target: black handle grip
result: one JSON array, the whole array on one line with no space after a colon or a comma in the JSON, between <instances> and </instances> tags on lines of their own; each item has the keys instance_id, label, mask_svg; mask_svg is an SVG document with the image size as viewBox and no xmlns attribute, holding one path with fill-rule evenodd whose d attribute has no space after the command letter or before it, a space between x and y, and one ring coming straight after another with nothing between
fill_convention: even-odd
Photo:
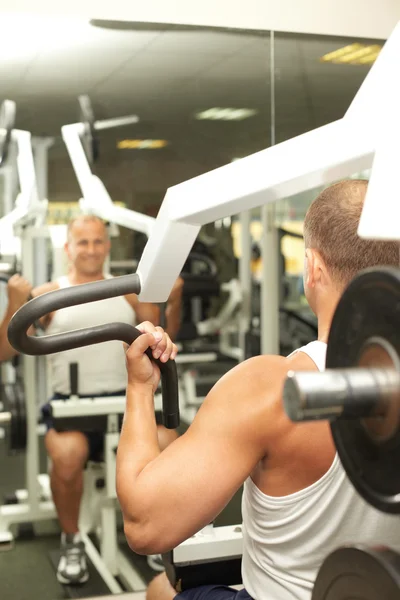
<instances>
[{"instance_id":1,"label":"black handle grip","mask_svg":"<svg viewBox=\"0 0 400 600\"><path fill-rule=\"evenodd\" d=\"M78 372L78 363L74 362L75 363L69 363L69 367L70 389L70 395L73 396L78 396L79 394Z\"/></svg>"},{"instance_id":2,"label":"black handle grip","mask_svg":"<svg viewBox=\"0 0 400 600\"><path fill-rule=\"evenodd\" d=\"M8 338L10 343L18 352L30 355L46 355L76 348L114 340L120 340L130 345L141 333L134 327L125 323L111 323L58 334L38 337L30 336L26 333L33 323L42 317L54 311L64 308L128 294L140 292L140 280L138 275L133 274L80 285L76 285L44 294L30 301L22 307L13 315L8 328ZM164 364L157 360L161 375L163 406L163 422L166 427L172 429L179 425L178 383L176 365L174 361L170 360ZM146 354L153 360L150 349Z\"/></svg>"}]
</instances>

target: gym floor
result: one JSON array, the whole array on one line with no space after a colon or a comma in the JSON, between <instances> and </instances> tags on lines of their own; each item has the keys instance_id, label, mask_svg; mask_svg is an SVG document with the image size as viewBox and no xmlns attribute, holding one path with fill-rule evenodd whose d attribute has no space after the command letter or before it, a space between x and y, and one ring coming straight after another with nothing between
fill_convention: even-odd
<instances>
[{"instance_id":1,"label":"gym floor","mask_svg":"<svg viewBox=\"0 0 400 600\"><path fill-rule=\"evenodd\" d=\"M71 596L70 590L63 587L57 582L54 567L51 561L59 547L59 535L56 531L56 523L35 525L35 535L27 528L15 541L13 546L0 552L0 594L1 600L60 600ZM5 443L0 439L0 462L1 466L0 489L0 503L17 489L25 488L25 461L23 455L9 456ZM227 525L241 522L240 504L241 490L216 520L216 525ZM79 588L79 594L72 597L90 598L101 596L106 600L107 593L99 577L92 577L86 585ZM147 564L146 558L133 554L128 548L121 531L121 547L140 571L144 579L148 581L155 575ZM46 466L45 448L41 447L41 472L45 472ZM135 593L135 600L142 600L141 595Z\"/></svg>"}]
</instances>

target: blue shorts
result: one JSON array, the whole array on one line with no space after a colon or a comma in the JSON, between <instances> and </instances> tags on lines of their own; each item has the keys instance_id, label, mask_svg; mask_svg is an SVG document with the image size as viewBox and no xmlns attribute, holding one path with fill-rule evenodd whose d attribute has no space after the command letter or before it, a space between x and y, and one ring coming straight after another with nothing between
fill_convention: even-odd
<instances>
[{"instance_id":1,"label":"blue shorts","mask_svg":"<svg viewBox=\"0 0 400 600\"><path fill-rule=\"evenodd\" d=\"M97 431L82 431L88 441L89 449L88 460L95 461L100 461L103 459L104 445L104 433ZM42 419L48 431L54 428L54 423L51 415L50 404L47 403L41 407ZM125 390L118 390L120 391L110 393L100 394L96 394L96 397L125 396ZM60 393L54 393L54 394L50 401L53 400L68 400L70 396ZM89 398L93 397L93 394L89 395L81 395L80 398Z\"/></svg>"},{"instance_id":2,"label":"blue shorts","mask_svg":"<svg viewBox=\"0 0 400 600\"><path fill-rule=\"evenodd\" d=\"M245 589L237 590L228 586L208 585L188 589L176 595L175 599L184 600L252 600L252 599Z\"/></svg>"},{"instance_id":3,"label":"blue shorts","mask_svg":"<svg viewBox=\"0 0 400 600\"><path fill-rule=\"evenodd\" d=\"M94 431L82 431L82 432L88 440L89 450L88 460L95 461L103 461L104 443L104 432ZM51 413L50 404L47 403L41 407L42 422L46 425L47 431L54 428L54 424ZM97 397L126 396L126 390L119 390L119 391L102 394L96 394ZM68 400L70 396L56 392L50 400ZM158 425L162 425L162 415L156 410L156 421ZM91 394L92 395L81 395L80 398L91 398L95 395Z\"/></svg>"}]
</instances>

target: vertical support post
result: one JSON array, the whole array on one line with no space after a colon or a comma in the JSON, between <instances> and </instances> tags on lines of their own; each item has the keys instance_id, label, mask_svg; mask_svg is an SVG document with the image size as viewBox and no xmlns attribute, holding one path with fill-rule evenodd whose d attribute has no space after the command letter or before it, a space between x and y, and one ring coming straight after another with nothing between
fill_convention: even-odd
<instances>
[{"instance_id":1,"label":"vertical support post","mask_svg":"<svg viewBox=\"0 0 400 600\"><path fill-rule=\"evenodd\" d=\"M17 196L17 182L16 155L15 145L12 143L10 150L10 156L8 160L8 164L2 168L2 175L4 180L3 197L2 210L1 217L11 212L15 206L15 200Z\"/></svg>"},{"instance_id":2,"label":"vertical support post","mask_svg":"<svg viewBox=\"0 0 400 600\"><path fill-rule=\"evenodd\" d=\"M250 327L251 311L251 285L252 281L251 270L251 239L250 226L251 220L250 211L245 211L239 214L241 245L241 256L239 262L239 279L243 295L242 308L241 306L239 321L239 347L242 361L246 358L246 337Z\"/></svg>"},{"instance_id":3,"label":"vertical support post","mask_svg":"<svg viewBox=\"0 0 400 600\"><path fill-rule=\"evenodd\" d=\"M32 140L34 162L38 197L39 201L47 200L48 196L48 150L54 144L54 139L50 137L39 138L35 136ZM48 268L48 236L40 236L33 238L34 266L35 270L34 275L34 286L40 285L48 281L50 274ZM37 396L40 403L47 397L48 392L47 377L48 373L47 366L47 360L45 356L39 356L36 361L37 369Z\"/></svg>"},{"instance_id":4,"label":"vertical support post","mask_svg":"<svg viewBox=\"0 0 400 600\"><path fill-rule=\"evenodd\" d=\"M0 171L0 177L3 183L0 189L2 188L0 211L0 218L10 213L14 207L14 200L16 196L16 190L15 173L16 169L12 165L10 160L10 164L6 164ZM5 286L1 286L0 293L0 318L3 318L5 312L8 304L8 299ZM3 371L4 365L0 366L0 371ZM0 247L3 255L4 247Z\"/></svg>"},{"instance_id":5,"label":"vertical support post","mask_svg":"<svg viewBox=\"0 0 400 600\"><path fill-rule=\"evenodd\" d=\"M116 450L118 446L119 436L119 418L117 414L108 415L107 432L105 436L105 456L106 500L103 502L101 510L101 529L100 552L103 560L107 567L113 575L118 574L118 565L117 561L118 551L117 535L116 512L116 489L115 485L116 477Z\"/></svg>"},{"instance_id":6,"label":"vertical support post","mask_svg":"<svg viewBox=\"0 0 400 600\"><path fill-rule=\"evenodd\" d=\"M37 429L37 396L36 363L36 357L27 355L23 357L23 374L27 421L27 445L25 462L27 491L31 514L34 515L39 511L39 484L38 480L39 470L39 451ZM27 231L23 231L22 246L22 275L30 281L34 282L34 254L32 250L32 240Z\"/></svg>"},{"instance_id":7,"label":"vertical support post","mask_svg":"<svg viewBox=\"0 0 400 600\"><path fill-rule=\"evenodd\" d=\"M262 207L261 212L262 229L263 233L261 243L262 265L261 290L261 354L279 354L279 265L278 242L278 234L275 222L275 205L271 203ZM274 32L270 31L270 81L271 115L271 146L275 144L275 57Z\"/></svg>"},{"instance_id":8,"label":"vertical support post","mask_svg":"<svg viewBox=\"0 0 400 600\"><path fill-rule=\"evenodd\" d=\"M90 166L88 162L79 135L85 132L83 123L78 123L64 126L61 128L63 139L65 143L82 193L83 198L87 199L91 198L93 176Z\"/></svg>"},{"instance_id":9,"label":"vertical support post","mask_svg":"<svg viewBox=\"0 0 400 600\"><path fill-rule=\"evenodd\" d=\"M115 502L111 499L107 499L102 506L101 511L101 529L100 554L107 568L114 576L118 574L118 566L117 562L118 554L117 531L116 516L116 509Z\"/></svg>"},{"instance_id":10,"label":"vertical support post","mask_svg":"<svg viewBox=\"0 0 400 600\"><path fill-rule=\"evenodd\" d=\"M36 175L33 157L30 132L19 130L15 130L13 133L14 138L17 142L18 147L17 160L17 166L20 185L21 194L27 207L36 204L38 201L38 191L36 183Z\"/></svg>"},{"instance_id":11,"label":"vertical support post","mask_svg":"<svg viewBox=\"0 0 400 600\"><path fill-rule=\"evenodd\" d=\"M32 140L34 160L37 184L39 200L48 199L48 150L54 143L54 138L48 137L34 137Z\"/></svg>"},{"instance_id":12,"label":"vertical support post","mask_svg":"<svg viewBox=\"0 0 400 600\"><path fill-rule=\"evenodd\" d=\"M0 210L0 218L8 214L13 210L15 199L17 195L17 180L16 182L17 172L15 162L15 144L11 144L8 162L1 170L0 176L3 180L3 185L2 204ZM2 383L15 383L15 370L8 361L0 364L0 379ZM3 318L8 305L8 298L5 286L1 286L0 293L0 318ZM2 428L2 433L5 431Z\"/></svg>"},{"instance_id":13,"label":"vertical support post","mask_svg":"<svg viewBox=\"0 0 400 600\"><path fill-rule=\"evenodd\" d=\"M48 198L48 150L54 142L53 138L32 138L35 173L36 177L38 198L39 202ZM35 285L40 285L48 281L47 261L45 257L47 257L47 237L37 237L34 241L34 251L38 260L35 260Z\"/></svg>"},{"instance_id":14,"label":"vertical support post","mask_svg":"<svg viewBox=\"0 0 400 600\"><path fill-rule=\"evenodd\" d=\"M272 205L268 205L262 208L262 224L263 234L261 246L263 260L262 261L261 296L261 354L279 354L279 276L278 233L275 222L275 207Z\"/></svg>"},{"instance_id":15,"label":"vertical support post","mask_svg":"<svg viewBox=\"0 0 400 600\"><path fill-rule=\"evenodd\" d=\"M2 203L1 212L1 216L8 214L13 209L14 205L14 199L12 181L12 166L4 166L1 174L4 182L3 186Z\"/></svg>"}]
</instances>

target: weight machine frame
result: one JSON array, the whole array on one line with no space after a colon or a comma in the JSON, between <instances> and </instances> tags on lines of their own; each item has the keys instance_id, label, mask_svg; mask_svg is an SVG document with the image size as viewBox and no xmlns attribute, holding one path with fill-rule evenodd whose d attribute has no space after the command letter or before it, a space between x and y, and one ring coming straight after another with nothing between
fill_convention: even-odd
<instances>
[{"instance_id":1,"label":"weight machine frame","mask_svg":"<svg viewBox=\"0 0 400 600\"><path fill-rule=\"evenodd\" d=\"M366 79L344 118L325 126L169 189L156 220L149 228L150 237L138 267L138 272L141 279L141 301L162 302L166 300L202 225L212 221L278 200L309 189L323 185L373 166L370 185L359 229L360 236L382 239L399 239L398 219L389 217L398 214L398 204L394 207L391 194L385 192L394 181L396 169L390 170L394 165L400 128L400 117L398 111L400 96L400 80L393 75L400 51L400 25L398 25ZM79 181L84 197L89 203L102 202L107 211L110 199L100 180L94 176L89 167ZM84 150L76 141L84 132L82 124L63 127L63 138L75 156ZM39 515L37 498L33 492L37 482L32 480L33 475L27 480L31 514ZM32 369L25 386L36 384ZM387 211L382 220L382 198L386 198ZM29 435L33 421L28 417ZM183 200L189 197L193 200L190 204ZM106 444L109 453L111 446Z\"/></svg>"},{"instance_id":2,"label":"weight machine frame","mask_svg":"<svg viewBox=\"0 0 400 600\"><path fill-rule=\"evenodd\" d=\"M93 214L113 224L144 233L149 237L155 222L154 218L132 210L115 205L101 180L92 171L91 166L82 141L87 130L86 124L81 122L62 126L62 135L82 193L80 201L80 207L83 213ZM199 335L204 336L220 332L220 353L239 361L243 360L245 355L245 336L248 327L249 315L244 313L245 297L249 297L250 289L246 295L242 291L245 287L245 281L250 278L250 237L249 225L242 227L243 248L247 248L248 252L244 251L239 274L241 286L236 278L222 285L221 289L228 293L228 298L216 317L195 324ZM193 415L193 406L199 407L200 403L194 400L195 383L190 376L190 371L186 367L183 389L187 407L186 416ZM137 122L138 118L134 115L130 117L125 117L103 121L94 121L91 125L96 131L104 129ZM239 346L234 348L230 342L230 332L239 328ZM193 362L202 354L191 355L186 362ZM206 362L211 353L205 353L200 362ZM249 213L240 216L246 225ZM240 305L240 314L233 317ZM216 356L213 352L210 361L216 360ZM182 362L178 356L177 364Z\"/></svg>"},{"instance_id":3,"label":"weight machine frame","mask_svg":"<svg viewBox=\"0 0 400 600\"><path fill-rule=\"evenodd\" d=\"M18 235L22 241L19 249L22 275L35 285L45 282L45 270L41 268L43 261L43 253L38 244L48 233L44 224L47 212L47 198L40 199L37 183L31 136L30 132L19 130L12 130L11 139L16 145L17 151L16 158L20 192L17 197L14 208L6 215L0 219L0 236L12 238ZM26 481L27 488L20 496L22 503L0 506L0 543L10 544L14 537L10 530L10 525L56 518L53 502L48 498L45 476L39 474L39 458L37 412L37 398L47 393L45 382L45 363L42 357L24 356L23 361L24 390L26 406L27 428L27 445L25 457Z\"/></svg>"},{"instance_id":4,"label":"weight machine frame","mask_svg":"<svg viewBox=\"0 0 400 600\"><path fill-rule=\"evenodd\" d=\"M141 284L141 301L162 302L167 298L202 225L240 212L249 210L332 182L373 166L367 197L359 228L360 236L381 239L399 239L398 218L399 204L392 201L391 189L395 189L396 168L392 169L397 152L400 129L400 79L393 76L400 52L400 22L379 55L344 117L339 120L172 187L168 189L138 267ZM388 164L382 159L390 155ZM383 197L387 211L383 213Z\"/></svg>"},{"instance_id":5,"label":"weight machine frame","mask_svg":"<svg viewBox=\"0 0 400 600\"><path fill-rule=\"evenodd\" d=\"M104 459L101 464L89 465L85 475L84 496L82 500L79 526L87 555L112 593L118 594L124 591L115 577L121 579L127 589L136 592L146 589L146 583L118 547L116 514L117 500L115 484L116 478L116 450L119 438L119 417L125 413L125 398L120 396L103 398L87 398L81 399L74 397L65 401L51 400L52 416L56 423L71 419L102 417L106 422ZM171 554L176 565L207 562L211 560L224 560L241 557L242 551L242 531L240 526L225 526L215 528L209 525L174 549ZM98 549L89 536L91 532L97 533L94 528L100 516L101 530ZM92 492L96 489L94 483L100 477L104 477L105 483L103 490ZM161 407L161 395L155 394L155 409ZM99 508L94 512L93 507Z\"/></svg>"},{"instance_id":6,"label":"weight machine frame","mask_svg":"<svg viewBox=\"0 0 400 600\"><path fill-rule=\"evenodd\" d=\"M82 139L85 134L85 123L76 123L67 125L61 128L62 135L82 193L80 201L80 206L83 212L98 216L106 221L144 233L149 236L155 220L154 218L132 210L117 206L113 202L102 181L93 173L82 144ZM138 116L133 116L94 122L93 127L97 131L136 122L138 121Z\"/></svg>"},{"instance_id":7,"label":"weight machine frame","mask_svg":"<svg viewBox=\"0 0 400 600\"><path fill-rule=\"evenodd\" d=\"M398 214L398 204L394 206L392 195L386 192L393 185L396 169L392 170L400 129L400 117L398 113L400 102L400 80L393 75L400 51L400 25L398 25L360 89L345 116L340 120L173 187L168 190L155 223L143 222L143 228L148 227L150 236L138 268L141 284L140 300L152 302L165 302L202 225L253 208L323 185L373 166L370 185L359 229L360 236L381 239L399 239L398 218L390 218ZM63 135L78 177L84 197L95 213L95 204L103 204L102 217L114 206L102 183L91 171L89 164L85 174L80 171L82 165L75 165L73 157L83 155L83 148L77 141L84 132L82 123L63 127ZM388 210L382 219L382 197ZM125 214L121 225L126 226ZM190 196L192 203L184 202Z\"/></svg>"}]
</instances>

